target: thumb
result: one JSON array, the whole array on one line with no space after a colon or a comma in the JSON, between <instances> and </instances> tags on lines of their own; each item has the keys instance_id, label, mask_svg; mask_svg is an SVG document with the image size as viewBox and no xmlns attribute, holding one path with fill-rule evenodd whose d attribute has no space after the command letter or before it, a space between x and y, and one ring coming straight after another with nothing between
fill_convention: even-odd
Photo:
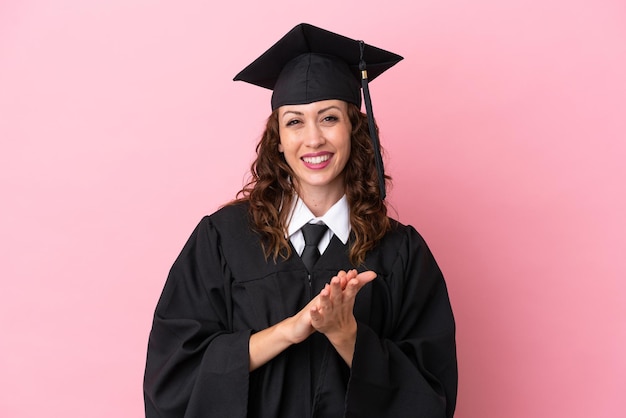
<instances>
[{"instance_id":1,"label":"thumb","mask_svg":"<svg viewBox=\"0 0 626 418\"><path fill-rule=\"evenodd\" d=\"M345 296L349 298L355 297L359 290L368 283L375 279L378 275L372 271L366 271L359 274L355 277L351 279L348 283L346 287L346 291Z\"/></svg>"},{"instance_id":2,"label":"thumb","mask_svg":"<svg viewBox=\"0 0 626 418\"><path fill-rule=\"evenodd\" d=\"M359 282L360 287L370 282L376 278L377 274L373 271L366 271L357 275L356 278Z\"/></svg>"}]
</instances>

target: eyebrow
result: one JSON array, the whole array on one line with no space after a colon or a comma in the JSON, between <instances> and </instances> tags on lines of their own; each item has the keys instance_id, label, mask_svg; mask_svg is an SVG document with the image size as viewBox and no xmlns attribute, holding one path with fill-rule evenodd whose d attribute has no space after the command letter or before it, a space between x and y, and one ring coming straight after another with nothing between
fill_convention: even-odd
<instances>
[{"instance_id":1,"label":"eyebrow","mask_svg":"<svg viewBox=\"0 0 626 418\"><path fill-rule=\"evenodd\" d=\"M339 107L335 105L332 105L325 108L319 110L317 113L319 115L329 110L334 109L341 111ZM285 115L290 114L303 115L303 112L298 111L294 110L286 110L282 117L287 116Z\"/></svg>"}]
</instances>

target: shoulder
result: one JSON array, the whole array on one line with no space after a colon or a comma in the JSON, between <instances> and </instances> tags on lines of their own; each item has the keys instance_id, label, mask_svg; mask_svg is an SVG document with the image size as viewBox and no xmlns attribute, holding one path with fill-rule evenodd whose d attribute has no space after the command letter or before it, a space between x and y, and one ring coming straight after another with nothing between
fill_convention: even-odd
<instances>
[{"instance_id":1,"label":"shoulder","mask_svg":"<svg viewBox=\"0 0 626 418\"><path fill-rule=\"evenodd\" d=\"M394 219L390 218L390 223L391 227L390 229L383 239L383 241L387 241L413 245L426 245L425 241L421 234L411 225L406 225Z\"/></svg>"},{"instance_id":2,"label":"shoulder","mask_svg":"<svg viewBox=\"0 0 626 418\"><path fill-rule=\"evenodd\" d=\"M244 224L244 226L248 226L247 222L249 218L248 214L249 204L247 201L240 202L236 202L230 203L222 207L212 214L207 217L212 223L218 226L227 226L235 224Z\"/></svg>"},{"instance_id":3,"label":"shoulder","mask_svg":"<svg viewBox=\"0 0 626 418\"><path fill-rule=\"evenodd\" d=\"M233 245L234 247L241 246L243 242L253 242L257 245L259 236L253 227L249 211L249 202L245 201L238 201L227 204L212 214L204 218L202 222L207 223L213 229L223 245Z\"/></svg>"},{"instance_id":4,"label":"shoulder","mask_svg":"<svg viewBox=\"0 0 626 418\"><path fill-rule=\"evenodd\" d=\"M226 204L216 211L209 215L204 216L200 222L200 226L209 226L218 230L233 231L239 229L249 229L248 202L236 202Z\"/></svg>"},{"instance_id":5,"label":"shoulder","mask_svg":"<svg viewBox=\"0 0 626 418\"><path fill-rule=\"evenodd\" d=\"M192 238L196 237L202 239L217 240L217 242L221 242L232 239L249 239L251 234L253 234L248 214L248 204L245 202L238 202L225 205L210 215L205 215L200 221L192 234Z\"/></svg>"},{"instance_id":6,"label":"shoulder","mask_svg":"<svg viewBox=\"0 0 626 418\"><path fill-rule=\"evenodd\" d=\"M390 219L391 228L368 255L366 258L366 263L377 265L383 270L391 270L393 265L409 265L417 258L424 258L433 259L432 254L422 235L411 225L406 225L394 219Z\"/></svg>"},{"instance_id":7,"label":"shoulder","mask_svg":"<svg viewBox=\"0 0 626 418\"><path fill-rule=\"evenodd\" d=\"M246 201L237 201L224 206L212 214L204 217L200 223L200 228L206 230L206 237L219 252L223 262L240 277L249 277L253 274L248 271L250 269L255 270L266 263L260 236L253 227L249 211L250 204Z\"/></svg>"}]
</instances>

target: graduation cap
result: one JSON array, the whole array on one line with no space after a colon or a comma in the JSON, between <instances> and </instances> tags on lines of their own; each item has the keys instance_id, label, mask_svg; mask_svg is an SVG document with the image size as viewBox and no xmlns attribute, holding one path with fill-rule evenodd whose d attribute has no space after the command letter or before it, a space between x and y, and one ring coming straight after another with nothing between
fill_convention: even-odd
<instances>
[{"instance_id":1,"label":"graduation cap","mask_svg":"<svg viewBox=\"0 0 626 418\"><path fill-rule=\"evenodd\" d=\"M375 152L376 167L378 174L381 199L385 198L385 186L384 171L378 137L375 128L368 83L401 60L401 56L364 43L308 24L303 23L296 26L257 59L235 76L234 81L240 80L262 87L273 90L271 102L272 110L284 105L306 104L323 100L338 99L361 106L361 88L363 93L370 133Z\"/></svg>"}]
</instances>

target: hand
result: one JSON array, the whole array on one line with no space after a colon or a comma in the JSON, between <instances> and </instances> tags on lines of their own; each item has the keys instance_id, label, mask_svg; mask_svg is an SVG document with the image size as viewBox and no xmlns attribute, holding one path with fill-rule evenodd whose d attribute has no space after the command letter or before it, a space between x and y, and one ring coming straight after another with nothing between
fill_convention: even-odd
<instances>
[{"instance_id":1,"label":"hand","mask_svg":"<svg viewBox=\"0 0 626 418\"><path fill-rule=\"evenodd\" d=\"M347 272L341 271L331 279L330 284L326 284L320 293L312 302L319 301L316 303L309 303L310 307L311 324L318 331L325 334L340 333L344 330L350 330L356 326L356 322L353 313L353 309L356 295L363 286L371 281L377 276L373 271L368 271L358 274L356 270L351 270Z\"/></svg>"},{"instance_id":2,"label":"hand","mask_svg":"<svg viewBox=\"0 0 626 418\"><path fill-rule=\"evenodd\" d=\"M358 292L364 285L376 278L376 272L368 271L358 274L355 269L347 272L341 271L330 281L313 301L310 311L311 324L314 329L326 335L329 340L348 364L351 364L352 356L356 339L356 332L357 326L353 311L355 299Z\"/></svg>"},{"instance_id":3,"label":"hand","mask_svg":"<svg viewBox=\"0 0 626 418\"><path fill-rule=\"evenodd\" d=\"M311 324L312 320L310 314L312 307L318 304L320 296L318 295L308 303L308 304L292 317L288 318L284 321L289 326L285 327L286 338L293 344L300 343L310 336L315 330Z\"/></svg>"},{"instance_id":4,"label":"hand","mask_svg":"<svg viewBox=\"0 0 626 418\"><path fill-rule=\"evenodd\" d=\"M316 330L311 326L310 308L319 302L319 295L306 306L293 316L289 317L274 325L251 335L249 342L249 370L252 371L265 364L293 344L300 343L310 336Z\"/></svg>"},{"instance_id":5,"label":"hand","mask_svg":"<svg viewBox=\"0 0 626 418\"><path fill-rule=\"evenodd\" d=\"M295 315L287 318L273 326L251 335L249 345L250 364L249 371L254 370L272 359L291 345L304 341L316 330L324 332L338 352L347 364L351 365L356 337L356 322L353 317L352 310L356 293L367 283L376 277L375 272L365 272L357 275L355 269L347 272L340 271L320 293Z\"/></svg>"}]
</instances>

